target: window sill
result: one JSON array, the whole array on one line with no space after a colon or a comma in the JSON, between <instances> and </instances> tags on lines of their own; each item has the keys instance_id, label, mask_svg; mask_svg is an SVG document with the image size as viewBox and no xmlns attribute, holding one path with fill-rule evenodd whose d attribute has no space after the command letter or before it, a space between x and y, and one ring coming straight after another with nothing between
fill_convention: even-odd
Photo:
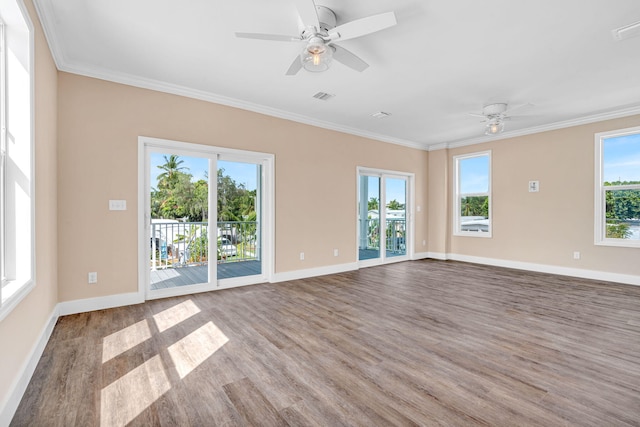
<instances>
[{"instance_id":1,"label":"window sill","mask_svg":"<svg viewBox=\"0 0 640 427\"><path fill-rule=\"evenodd\" d=\"M640 248L640 240L615 239L604 239L606 240L596 241L595 244L597 246L621 247L632 248Z\"/></svg>"},{"instance_id":2,"label":"window sill","mask_svg":"<svg viewBox=\"0 0 640 427\"><path fill-rule=\"evenodd\" d=\"M3 287L3 298L0 307L0 321L1 321L10 314L13 309L28 295L35 286L35 281L31 279L23 282L16 280L6 282ZM10 296L5 298L4 294L6 289L13 289Z\"/></svg>"},{"instance_id":3,"label":"window sill","mask_svg":"<svg viewBox=\"0 0 640 427\"><path fill-rule=\"evenodd\" d=\"M486 238L492 238L492 233L490 232L455 232L454 231L453 236L460 237L467 237Z\"/></svg>"}]
</instances>

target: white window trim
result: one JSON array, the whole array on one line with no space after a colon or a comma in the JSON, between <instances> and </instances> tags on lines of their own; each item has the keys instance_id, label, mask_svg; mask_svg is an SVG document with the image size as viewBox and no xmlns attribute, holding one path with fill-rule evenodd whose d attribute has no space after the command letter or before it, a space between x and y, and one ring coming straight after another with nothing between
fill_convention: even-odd
<instances>
[{"instance_id":1,"label":"white window trim","mask_svg":"<svg viewBox=\"0 0 640 427\"><path fill-rule=\"evenodd\" d=\"M595 203L594 208L595 219L594 224L594 244L600 246L631 247L640 248L640 240L606 238L605 229L606 225L606 209L605 205L606 201L605 191L632 189L640 189L640 185L610 186L606 187L603 185L604 173L603 163L604 159L604 140L609 138L635 134L640 134L640 127L634 127L619 130L596 133L595 136L595 195L594 199Z\"/></svg>"},{"instance_id":2,"label":"white window trim","mask_svg":"<svg viewBox=\"0 0 640 427\"><path fill-rule=\"evenodd\" d=\"M29 226L30 230L29 252L30 256L29 269L24 269L17 271L15 276L4 277L6 269L6 252L5 248L6 228L14 226L6 217L8 206L4 206L0 214L3 218L2 225L2 234L0 242L0 255L2 259L2 282L0 286L0 321L6 317L30 292L36 286L35 225L35 191L34 110L34 90L35 80L34 57L35 53L34 28L23 0L0 0L3 17L5 42L14 35L14 37L23 39L24 47L29 51L25 53L28 60L28 129L22 129L28 135L30 172L28 177L29 181ZM4 44L2 55L2 63L4 79L2 83L4 92L8 91L9 85L6 75L7 66L6 57L8 49ZM2 133L5 143L7 134L6 111L12 107L4 104L2 109L3 119ZM10 297L5 298L1 292L12 289ZM8 185L4 174L2 186ZM5 167L2 173L7 173Z\"/></svg>"},{"instance_id":3,"label":"white window trim","mask_svg":"<svg viewBox=\"0 0 640 427\"><path fill-rule=\"evenodd\" d=\"M454 156L453 161L454 180L453 191L453 235L456 236L491 238L493 229L492 224L492 171L492 154L490 149L486 151L476 152L462 155ZM460 207L460 200L463 195L467 197L478 196L488 196L489 200L488 207L488 219L489 223L488 232L480 232L464 231L460 230L461 222ZM460 161L467 159L479 157L488 156L488 191L485 193L460 193Z\"/></svg>"},{"instance_id":4,"label":"white window trim","mask_svg":"<svg viewBox=\"0 0 640 427\"><path fill-rule=\"evenodd\" d=\"M380 178L380 196L385 190L385 178L401 179L406 181L406 201L405 205L406 225L406 256L388 257L381 252L381 257L368 260L360 261L358 251L360 243L360 225L356 214L356 233L355 256L359 266L365 267L414 259L415 249L415 173L356 166L356 194L358 195L355 206L356 212L358 211L358 206L360 190L360 176L371 176ZM380 221L386 221L386 212L380 208Z\"/></svg>"}]
</instances>

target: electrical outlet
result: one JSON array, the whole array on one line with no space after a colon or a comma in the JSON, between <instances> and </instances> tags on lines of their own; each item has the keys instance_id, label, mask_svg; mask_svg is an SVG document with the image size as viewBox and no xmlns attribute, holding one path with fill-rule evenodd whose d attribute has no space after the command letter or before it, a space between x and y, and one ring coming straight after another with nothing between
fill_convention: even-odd
<instances>
[{"instance_id":1,"label":"electrical outlet","mask_svg":"<svg viewBox=\"0 0 640 427\"><path fill-rule=\"evenodd\" d=\"M423 240L422 243L423 246L426 246L426 240Z\"/></svg>"},{"instance_id":2,"label":"electrical outlet","mask_svg":"<svg viewBox=\"0 0 640 427\"><path fill-rule=\"evenodd\" d=\"M573 259L575 260L579 260L581 257L581 253L579 251L575 251L574 253L573 251Z\"/></svg>"},{"instance_id":3,"label":"electrical outlet","mask_svg":"<svg viewBox=\"0 0 640 427\"><path fill-rule=\"evenodd\" d=\"M334 249L333 253L334 255L334 257L338 257L339 255L339 251L338 249Z\"/></svg>"},{"instance_id":4,"label":"electrical outlet","mask_svg":"<svg viewBox=\"0 0 640 427\"><path fill-rule=\"evenodd\" d=\"M96 284L97 282L97 272L89 272L88 275L88 283L91 284Z\"/></svg>"},{"instance_id":5,"label":"electrical outlet","mask_svg":"<svg viewBox=\"0 0 640 427\"><path fill-rule=\"evenodd\" d=\"M302 262L305 258L305 256L304 252L300 252L300 259Z\"/></svg>"}]
</instances>

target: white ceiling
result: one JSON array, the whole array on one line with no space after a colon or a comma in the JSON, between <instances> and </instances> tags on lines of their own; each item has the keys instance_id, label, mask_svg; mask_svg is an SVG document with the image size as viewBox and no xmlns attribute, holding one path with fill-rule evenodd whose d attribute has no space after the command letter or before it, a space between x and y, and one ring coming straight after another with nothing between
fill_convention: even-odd
<instances>
[{"instance_id":1,"label":"white ceiling","mask_svg":"<svg viewBox=\"0 0 640 427\"><path fill-rule=\"evenodd\" d=\"M501 138L591 121L640 113L640 37L615 42L610 30L640 21L639 0L550 0L526 1L500 0L393 0L317 0L317 4L329 7L337 14L338 24L379 13L395 10L398 25L376 33L338 43L371 64L362 74L336 62L324 73L299 72L296 76L284 76L290 64L302 48L302 44L235 38L234 32L255 32L298 35L298 14L292 0L179 1L175 0L34 0L59 70L180 94L390 142L427 149L486 141L483 123L466 113L479 113L485 103L534 104L515 113ZM319 91L337 95L325 102L312 97ZM381 110L393 114L380 120L370 115Z\"/></svg>"}]
</instances>

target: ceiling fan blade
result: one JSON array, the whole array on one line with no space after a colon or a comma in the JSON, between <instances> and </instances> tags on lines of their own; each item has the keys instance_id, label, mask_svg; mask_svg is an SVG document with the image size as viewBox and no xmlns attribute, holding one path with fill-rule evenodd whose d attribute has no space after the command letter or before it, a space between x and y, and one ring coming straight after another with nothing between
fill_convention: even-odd
<instances>
[{"instance_id":1,"label":"ceiling fan blade","mask_svg":"<svg viewBox=\"0 0 640 427\"><path fill-rule=\"evenodd\" d=\"M469 116L482 118L486 118L486 116L482 114L474 113L467 113Z\"/></svg>"},{"instance_id":2,"label":"ceiling fan blade","mask_svg":"<svg viewBox=\"0 0 640 427\"><path fill-rule=\"evenodd\" d=\"M295 4L299 15L301 20L304 27L315 27L316 29L320 28L319 20L318 18L316 6L313 0L295 0Z\"/></svg>"},{"instance_id":3,"label":"ceiling fan blade","mask_svg":"<svg viewBox=\"0 0 640 427\"><path fill-rule=\"evenodd\" d=\"M333 59L357 71L361 72L370 66L367 63L357 56L343 47L333 44L331 46L334 50Z\"/></svg>"},{"instance_id":4,"label":"ceiling fan blade","mask_svg":"<svg viewBox=\"0 0 640 427\"><path fill-rule=\"evenodd\" d=\"M302 63L300 57L301 56L296 56L296 57L292 63L286 73L286 75L292 76L297 74L301 69L302 67Z\"/></svg>"},{"instance_id":5,"label":"ceiling fan blade","mask_svg":"<svg viewBox=\"0 0 640 427\"><path fill-rule=\"evenodd\" d=\"M341 40L339 41L346 40L362 36L396 25L397 21L394 12L388 12L359 19L337 26L329 31L329 36L332 41Z\"/></svg>"},{"instance_id":6,"label":"ceiling fan blade","mask_svg":"<svg viewBox=\"0 0 640 427\"><path fill-rule=\"evenodd\" d=\"M303 40L298 36L291 36L271 34L255 33L250 33L236 32L235 35L239 38L257 39L261 40L280 41L298 41Z\"/></svg>"}]
</instances>

